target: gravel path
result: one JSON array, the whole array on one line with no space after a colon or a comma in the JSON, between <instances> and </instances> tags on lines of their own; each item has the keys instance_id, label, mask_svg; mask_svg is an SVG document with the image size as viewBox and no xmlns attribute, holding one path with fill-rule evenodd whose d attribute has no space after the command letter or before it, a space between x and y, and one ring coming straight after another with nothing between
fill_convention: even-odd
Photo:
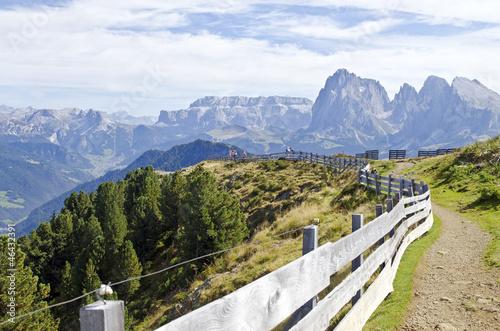
<instances>
[{"instance_id":1,"label":"gravel path","mask_svg":"<svg viewBox=\"0 0 500 331\"><path fill-rule=\"evenodd\" d=\"M410 306L401 330L500 330L500 270L496 268L487 268L482 261L483 252L491 238L489 234L483 231L475 224L455 213L433 203L433 213L442 220L442 233L435 243L425 254L418 266L414 278L414 295L410 301ZM398 163L398 168L393 172L398 174L404 169L412 166L407 163Z\"/></svg>"}]
</instances>

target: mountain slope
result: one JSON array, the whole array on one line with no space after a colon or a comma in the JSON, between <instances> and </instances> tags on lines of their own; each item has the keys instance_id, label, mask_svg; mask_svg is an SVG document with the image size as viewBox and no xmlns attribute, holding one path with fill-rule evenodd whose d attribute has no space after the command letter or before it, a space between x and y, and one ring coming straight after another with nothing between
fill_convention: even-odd
<instances>
[{"instance_id":1,"label":"mountain slope","mask_svg":"<svg viewBox=\"0 0 500 331\"><path fill-rule=\"evenodd\" d=\"M59 156L64 159L64 152L60 150L52 150L48 149L47 153L54 153L54 160L49 160L21 149L6 145L0 144L0 221L12 221L16 222L25 217L27 217L34 207L60 195L62 193L74 187L79 183L87 181L93 177L82 171L76 170L62 162L58 162Z\"/></svg>"}]
</instances>

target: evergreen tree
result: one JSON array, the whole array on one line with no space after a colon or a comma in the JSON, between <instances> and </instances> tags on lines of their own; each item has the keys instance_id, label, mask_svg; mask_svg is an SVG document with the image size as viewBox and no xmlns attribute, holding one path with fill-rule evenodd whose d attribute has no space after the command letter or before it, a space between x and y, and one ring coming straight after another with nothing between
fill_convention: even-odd
<instances>
[{"instance_id":1,"label":"evergreen tree","mask_svg":"<svg viewBox=\"0 0 500 331\"><path fill-rule=\"evenodd\" d=\"M127 240L120 248L118 256L118 266L119 276L120 280L136 277L141 275L142 269L132 243L131 241ZM140 284L140 280L139 279L135 280L132 280L121 285L123 289L124 295L124 299L125 305L129 297L139 288Z\"/></svg>"},{"instance_id":2,"label":"evergreen tree","mask_svg":"<svg viewBox=\"0 0 500 331\"><path fill-rule=\"evenodd\" d=\"M0 265L0 322L6 321L12 316L9 316L11 300L13 297L15 304L15 315L18 316L49 306L45 300L48 296L50 291L50 286L38 282L39 278L33 274L32 270L24 264L25 258L25 254L21 250L19 246L13 245L8 240L7 236L0 236L0 250L1 254ZM2 330L56 330L59 324L59 320L54 318L50 310L46 310L39 313L30 315L16 320L12 323L9 322L2 326ZM13 272L15 276L14 287L11 283L11 278ZM17 270L15 272L9 271L13 269ZM8 256L12 252L14 256Z\"/></svg>"},{"instance_id":3,"label":"evergreen tree","mask_svg":"<svg viewBox=\"0 0 500 331\"><path fill-rule=\"evenodd\" d=\"M69 211L59 215L51 221L51 227L54 233L54 238L53 243L54 249L54 253L52 257L50 266L53 276L50 283L52 288L57 290L52 293L52 297L58 294L57 286L60 282L62 275L62 271L66 261L72 260L72 256L73 218Z\"/></svg>"},{"instance_id":4,"label":"evergreen tree","mask_svg":"<svg viewBox=\"0 0 500 331\"><path fill-rule=\"evenodd\" d=\"M100 184L97 190L96 205L96 215L102 227L102 228L106 242L106 247L114 252L123 244L124 239L127 234L127 221L123 210L124 198L123 185L117 185L110 181Z\"/></svg>"},{"instance_id":5,"label":"evergreen tree","mask_svg":"<svg viewBox=\"0 0 500 331\"><path fill-rule=\"evenodd\" d=\"M186 178L180 174L177 170L172 176L165 176L161 185L161 203L160 208L162 215L162 232L164 233L166 244L168 245L173 242L174 237L178 234L179 226L179 208L186 191Z\"/></svg>"},{"instance_id":6,"label":"evergreen tree","mask_svg":"<svg viewBox=\"0 0 500 331\"><path fill-rule=\"evenodd\" d=\"M182 202L180 213L181 219L182 231L181 235L182 241L182 248L186 258L191 258L204 255L219 250L232 247L241 242L248 233L243 212L241 210L239 201L224 190L219 189L215 176L208 171L204 170L202 166L197 166L193 172L188 175L188 192Z\"/></svg>"},{"instance_id":7,"label":"evergreen tree","mask_svg":"<svg viewBox=\"0 0 500 331\"><path fill-rule=\"evenodd\" d=\"M26 265L31 268L35 275L39 276L43 283L50 283L54 281L53 272L51 265L54 253L54 235L50 222L44 222L46 223L41 223L37 229L32 231L28 237L28 247L24 247L27 254Z\"/></svg>"},{"instance_id":8,"label":"evergreen tree","mask_svg":"<svg viewBox=\"0 0 500 331\"><path fill-rule=\"evenodd\" d=\"M72 277L72 270L70 262L66 261L65 265L63 269L61 277L61 281L57 289L59 294L58 301L61 302L69 300L77 296L77 294L74 287L74 283ZM63 324L69 323L72 319L76 318L74 311L74 303L68 303L62 307L58 307L59 315L62 315L62 320Z\"/></svg>"},{"instance_id":9,"label":"evergreen tree","mask_svg":"<svg viewBox=\"0 0 500 331\"><path fill-rule=\"evenodd\" d=\"M160 229L161 221L161 214L159 209L160 187L158 177L151 165L147 167L138 169L133 172L129 172L125 178L126 184L126 193L125 208L131 229L131 239L140 257L141 262L144 266L147 258L151 256L158 241L161 235Z\"/></svg>"},{"instance_id":10,"label":"evergreen tree","mask_svg":"<svg viewBox=\"0 0 500 331\"><path fill-rule=\"evenodd\" d=\"M90 196L81 190L79 194L73 191L68 198L64 201L64 206L61 210L61 214L68 210L72 214L77 216L77 218L81 218L85 220L93 214L94 214L94 208L93 203Z\"/></svg>"},{"instance_id":11,"label":"evergreen tree","mask_svg":"<svg viewBox=\"0 0 500 331\"><path fill-rule=\"evenodd\" d=\"M102 284L97 272L97 271L91 258L89 258L86 264L84 275L82 283L82 289L81 293L84 294L97 290ZM91 294L86 296L83 301L84 301L83 305L87 305L96 301L95 295Z\"/></svg>"},{"instance_id":12,"label":"evergreen tree","mask_svg":"<svg viewBox=\"0 0 500 331\"><path fill-rule=\"evenodd\" d=\"M103 237L103 231L100 224L98 220L95 216L91 215L88 219L88 222L83 219L76 219L76 215L74 218L75 224L73 234L73 245L74 249L73 256L76 257L91 244L94 239L98 237Z\"/></svg>"}]
</instances>

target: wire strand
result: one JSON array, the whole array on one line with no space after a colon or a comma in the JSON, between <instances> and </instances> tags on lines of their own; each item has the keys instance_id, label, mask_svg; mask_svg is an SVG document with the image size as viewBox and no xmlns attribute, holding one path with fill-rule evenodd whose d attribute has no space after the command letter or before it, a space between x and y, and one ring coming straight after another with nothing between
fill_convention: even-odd
<instances>
[{"instance_id":1,"label":"wire strand","mask_svg":"<svg viewBox=\"0 0 500 331\"><path fill-rule=\"evenodd\" d=\"M124 280L109 284L108 286L113 286L122 284L130 281L144 278L159 274L174 268L202 259L212 256L220 254L243 247L252 245L256 244L260 244L271 239L278 237L283 236L290 233L299 231L307 226L302 226L302 227L291 230L259 240L218 251L185 261L179 263L154 272L148 274L130 278ZM0 323L0 326L10 322L12 320L16 320L23 317L29 316L36 313L52 308L74 302L96 292L96 290L92 291L75 298L62 302L45 307L32 312L27 313L19 316L16 316ZM317 223L316 221L311 224Z\"/></svg>"}]
</instances>

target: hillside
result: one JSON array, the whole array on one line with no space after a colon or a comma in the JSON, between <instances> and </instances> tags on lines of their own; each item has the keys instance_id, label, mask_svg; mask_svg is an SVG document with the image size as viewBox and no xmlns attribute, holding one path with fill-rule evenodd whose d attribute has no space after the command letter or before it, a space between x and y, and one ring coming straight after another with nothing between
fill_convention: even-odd
<instances>
[{"instance_id":1,"label":"hillside","mask_svg":"<svg viewBox=\"0 0 500 331\"><path fill-rule=\"evenodd\" d=\"M500 322L491 316L498 311L498 300L500 273L500 226L498 219L500 202L499 187L500 136L485 142L473 144L462 148L454 154L438 157L407 159L390 165L396 165L395 174L401 169L404 176L423 180L431 186L434 215L442 219L441 235L430 249L426 251L416 270L413 282L404 285L411 290L405 295L392 295L373 316L365 330L370 330L379 327L383 329L415 330L432 329L474 329L496 330L500 328ZM400 309L401 303L392 298L405 298L401 300L409 304L408 312ZM395 282L395 290L402 287ZM382 165L382 161L374 164ZM413 263L414 268L418 265Z\"/></svg>"},{"instance_id":2,"label":"hillside","mask_svg":"<svg viewBox=\"0 0 500 331\"><path fill-rule=\"evenodd\" d=\"M72 168L58 158L60 150L54 150L46 149L47 154L53 155L52 160L35 154L25 150L6 145L0 144L0 221L5 222L17 222L27 217L34 207L56 197L80 183L85 182L92 178L88 173Z\"/></svg>"},{"instance_id":3,"label":"hillside","mask_svg":"<svg viewBox=\"0 0 500 331\"><path fill-rule=\"evenodd\" d=\"M382 202L381 198L355 184L356 172L345 171L340 177L333 174L331 169L302 162L277 161L247 163L201 162L205 169L198 166L173 175L155 175L150 166L128 172L123 181L117 183L107 182L100 185L96 194L73 193L66 199L62 213L49 223L44 223L28 236L21 238L19 244L27 254L25 265L29 266L42 283L51 285L50 299L56 302L72 297L93 287L82 271L100 281L117 281L129 275L149 273L192 257L236 245L240 242L262 240L260 244L239 248L219 257L207 259L142 280L129 289L120 287L115 289L119 296L126 295L128 320L133 329L140 330L159 325L176 316L176 311L185 311L217 298L297 258L301 253L301 228L316 219L320 224L320 243L338 239L350 232L350 212L365 212L367 221L374 217L373 204ZM210 232L190 230L188 215L198 215L196 210L212 200L215 208L223 201L231 206L223 211L239 214L246 227L241 238L234 234L226 237L227 242L210 241ZM62 310L54 310L55 317L62 317L61 330L70 327L77 307L69 304L65 316ZM126 256L130 256L134 271L127 271L118 265ZM205 289L200 298L187 295L202 283ZM173 227L177 219L182 225L177 236ZM210 216L218 219L222 214L207 209ZM232 229L228 224L217 229ZM191 224L196 228L202 224L196 222ZM118 222L126 227L119 230ZM197 239L188 240L193 233ZM73 284L67 288L60 284ZM225 196L217 202L217 196ZM196 198L201 193L205 198ZM119 247L115 252L112 245Z\"/></svg>"},{"instance_id":4,"label":"hillside","mask_svg":"<svg viewBox=\"0 0 500 331\"><path fill-rule=\"evenodd\" d=\"M411 176L430 184L432 192L433 201L474 221L482 228L493 236L493 240L489 244L485 256L485 262L492 266L500 266L500 226L497 220L500 209L500 136L460 148L458 152L449 155L429 158L418 158L409 160L415 165L403 173L406 176Z\"/></svg>"},{"instance_id":5,"label":"hillside","mask_svg":"<svg viewBox=\"0 0 500 331\"><path fill-rule=\"evenodd\" d=\"M178 217L183 223L190 219L185 217L212 200L217 207L216 197L222 195L231 206L222 210L235 212L245 220L246 229L235 236L223 236L248 244L220 255L179 267L144 279L131 290L117 288L118 295L126 294L128 327L135 330L152 330L176 317L224 295L301 256L301 228L313 222L319 223L319 246L328 241L335 241L351 232L351 214L364 213L366 223L375 217L373 205L384 203L384 198L356 184L356 173L347 171L338 176L321 166L297 161L278 160L258 163L205 162L173 175L154 175L151 167L139 169L128 173L123 182L101 186L96 195L72 194L65 204L65 212L54 220L56 227L46 223L29 237L21 240L20 245L28 248L28 264L44 283L58 284L60 278L79 277L83 269L92 270L102 282L121 280L123 275L111 265L121 260L109 260L109 250L101 250L101 245L111 245L115 231L102 231L103 238L78 230L85 229L99 232L107 227L106 216L100 216L98 211L106 202L122 204L128 230L122 233L120 246L130 239L134 246L120 248L118 252L132 249L144 275L189 259L185 252L191 252L191 257L220 249L235 246L236 242L226 245L222 242L207 250L205 232L188 230L185 222L178 232L169 228L161 230L148 229L153 224L164 226ZM433 200L477 217L481 225L495 236L484 259L489 265L498 266L498 225L494 217L498 213L499 199L494 188L498 186L499 137L484 143L465 147L455 154L431 158L407 159L402 162L415 164L405 173L406 177L416 177L431 184ZM62 235L76 238L70 246L57 246L53 251L47 243L36 238L58 238ZM380 161L373 163L382 174L389 172L400 162ZM57 302L63 287L55 286L51 296ZM40 260L40 252L53 252L57 258L44 257ZM224 215L206 208L210 218ZM335 277L334 284L348 273L347 269ZM90 257L100 262L85 265L84 260ZM117 188L115 199L105 200ZM71 265L63 269L64 255ZM396 302L397 307L405 307L408 302ZM76 244L88 247L80 249L69 248ZM150 236L142 237L138 234L147 230ZM185 241L190 233L197 239ZM82 219L75 223L78 218L67 214L81 215ZM196 198L201 192L208 200ZM141 224L156 217L158 221ZM147 238L142 247L141 238ZM73 222L73 231L68 223Z\"/></svg>"},{"instance_id":6,"label":"hillside","mask_svg":"<svg viewBox=\"0 0 500 331\"><path fill-rule=\"evenodd\" d=\"M228 155L229 150L236 149L241 153L244 151L234 146L230 146L226 144L198 140L191 143L172 147L167 151L154 150L148 151L143 154L124 169L110 171L98 178L83 183L75 187L71 186L71 190L61 194L33 210L24 221L18 224L17 229L19 235L24 235L29 233L37 227L40 223L48 221L53 214L57 214L62 207L65 199L74 191L78 192L82 191L88 193L94 191L102 182L111 181L115 182L124 178L128 171L151 165L157 170L170 172L199 163L210 155Z\"/></svg>"},{"instance_id":7,"label":"hillside","mask_svg":"<svg viewBox=\"0 0 500 331\"><path fill-rule=\"evenodd\" d=\"M288 263L302 255L302 227L314 223L319 223L319 245L329 241L335 241L351 232L351 213L365 213L367 223L375 217L373 205L377 203L383 203L384 198L365 190L356 184L356 173L348 170L340 176L331 173L331 169L325 169L321 166L302 162L291 162L278 160L259 163L244 163L204 162L203 166L217 177L221 186L240 199L250 233L246 242L256 242L256 244L239 248L205 263L207 268L182 287L174 287L172 291L154 301L145 320L137 325L137 330L152 330L178 316L223 296ZM157 288L155 284L164 282L165 276L154 276L144 282L142 301L148 297L147 290ZM159 269L162 264L162 259L153 262ZM141 305L137 302L130 307L139 310ZM337 279L345 277L346 273L342 271ZM175 274L175 270L168 274Z\"/></svg>"}]
</instances>

